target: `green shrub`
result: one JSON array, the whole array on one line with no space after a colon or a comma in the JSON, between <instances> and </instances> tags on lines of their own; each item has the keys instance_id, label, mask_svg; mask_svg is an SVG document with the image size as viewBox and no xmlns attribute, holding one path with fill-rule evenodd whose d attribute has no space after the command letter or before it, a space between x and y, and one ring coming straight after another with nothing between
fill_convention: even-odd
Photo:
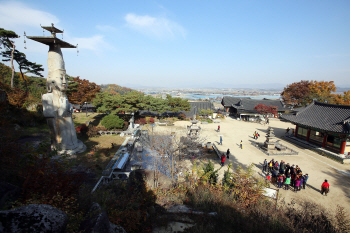
<instances>
[{"instance_id":1,"label":"green shrub","mask_svg":"<svg viewBox=\"0 0 350 233\"><path fill-rule=\"evenodd\" d=\"M102 118L101 123L105 128L110 129L119 129L123 128L124 124L124 120L119 118L118 116L113 114L110 114Z\"/></svg>"}]
</instances>

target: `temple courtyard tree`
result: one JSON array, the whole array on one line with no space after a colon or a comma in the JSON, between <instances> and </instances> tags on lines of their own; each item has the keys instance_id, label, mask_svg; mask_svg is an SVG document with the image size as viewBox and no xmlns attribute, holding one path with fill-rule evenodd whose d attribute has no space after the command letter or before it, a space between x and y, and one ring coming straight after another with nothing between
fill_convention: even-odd
<instances>
[{"instance_id":1,"label":"temple courtyard tree","mask_svg":"<svg viewBox=\"0 0 350 233\"><path fill-rule=\"evenodd\" d=\"M282 93L281 94L283 101L287 104L294 106L302 105L302 106L306 105L309 101L310 88L309 86L310 82L305 80L301 80L303 81L293 83L288 85L284 89Z\"/></svg>"},{"instance_id":2,"label":"temple courtyard tree","mask_svg":"<svg viewBox=\"0 0 350 233\"><path fill-rule=\"evenodd\" d=\"M257 105L256 105L254 109L259 113L265 116L263 117L265 117L269 114L273 115L277 115L278 112L277 111L278 107L276 106L268 106L264 104L259 104Z\"/></svg>"},{"instance_id":3,"label":"temple courtyard tree","mask_svg":"<svg viewBox=\"0 0 350 233\"><path fill-rule=\"evenodd\" d=\"M325 103L333 103L337 104L348 103L346 100L346 93L344 93L344 101L342 95L336 95L332 93L336 91L335 85L333 81L312 81L314 80L308 81L302 80L302 81L290 84L286 86L281 94L283 101L287 104L294 106L304 106L311 103L314 100Z\"/></svg>"}]
</instances>

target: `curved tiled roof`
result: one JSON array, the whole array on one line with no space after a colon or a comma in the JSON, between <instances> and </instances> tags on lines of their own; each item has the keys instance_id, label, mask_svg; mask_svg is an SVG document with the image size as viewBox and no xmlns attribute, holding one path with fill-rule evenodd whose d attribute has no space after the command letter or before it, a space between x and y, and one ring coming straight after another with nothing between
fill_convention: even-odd
<instances>
[{"instance_id":1,"label":"curved tiled roof","mask_svg":"<svg viewBox=\"0 0 350 233\"><path fill-rule=\"evenodd\" d=\"M339 133L350 133L349 121L350 119L350 105L336 105L317 102L316 101L311 104L302 110L292 114L284 114L280 117L295 124L299 124L307 126L321 130Z\"/></svg>"}]
</instances>

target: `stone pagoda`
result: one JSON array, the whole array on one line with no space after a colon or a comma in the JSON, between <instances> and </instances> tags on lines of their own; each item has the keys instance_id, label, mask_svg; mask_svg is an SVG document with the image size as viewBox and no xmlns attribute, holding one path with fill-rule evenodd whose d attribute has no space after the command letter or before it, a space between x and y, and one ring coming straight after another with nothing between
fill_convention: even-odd
<instances>
[{"instance_id":1,"label":"stone pagoda","mask_svg":"<svg viewBox=\"0 0 350 233\"><path fill-rule=\"evenodd\" d=\"M272 127L270 127L267 129L266 140L264 143L264 148L267 150L275 150L276 145L278 145L277 139L274 133L274 131Z\"/></svg>"},{"instance_id":2,"label":"stone pagoda","mask_svg":"<svg viewBox=\"0 0 350 233\"><path fill-rule=\"evenodd\" d=\"M57 33L64 33L55 27L53 23L51 26L42 26L43 29L51 32L51 36L46 37L44 36L26 36L30 39L49 46L47 65L48 63L47 90L47 94L42 95L43 111L44 116L47 120L51 136L51 149L57 150L59 154L70 154L70 155L82 152L87 148L81 141L77 139L76 133L72 117L73 109L72 105L68 102L68 99L65 93L67 89L68 85L64 61L61 48L75 48L77 47L55 37Z\"/></svg>"},{"instance_id":3,"label":"stone pagoda","mask_svg":"<svg viewBox=\"0 0 350 233\"><path fill-rule=\"evenodd\" d=\"M188 126L187 125L187 130L188 130L187 134L192 137L196 137L198 136L200 131L201 131L201 127L196 123L200 123L198 122L200 121L196 120L196 115L194 115L193 120L190 121L192 125Z\"/></svg>"}]
</instances>

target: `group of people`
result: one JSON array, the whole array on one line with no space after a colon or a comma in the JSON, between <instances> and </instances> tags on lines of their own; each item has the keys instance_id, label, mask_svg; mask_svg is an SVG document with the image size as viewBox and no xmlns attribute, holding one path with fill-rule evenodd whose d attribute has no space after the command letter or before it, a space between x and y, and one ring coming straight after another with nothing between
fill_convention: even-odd
<instances>
[{"instance_id":1,"label":"group of people","mask_svg":"<svg viewBox=\"0 0 350 233\"><path fill-rule=\"evenodd\" d=\"M256 130L253 134L255 140L256 139L257 140L260 135L259 135L257 131Z\"/></svg>"},{"instance_id":2,"label":"group of people","mask_svg":"<svg viewBox=\"0 0 350 233\"><path fill-rule=\"evenodd\" d=\"M294 192L300 191L303 187L304 190L307 183L309 177L308 174L303 175L301 168L297 165L295 167L294 163L291 167L289 163L286 164L285 161L281 160L281 162L275 161L273 159L269 162L265 159L263 163L263 172L267 172L266 178L267 180L271 180L271 183L277 183L278 187L278 188L282 188L283 184L286 190L290 190L290 186L294 188Z\"/></svg>"}]
</instances>

